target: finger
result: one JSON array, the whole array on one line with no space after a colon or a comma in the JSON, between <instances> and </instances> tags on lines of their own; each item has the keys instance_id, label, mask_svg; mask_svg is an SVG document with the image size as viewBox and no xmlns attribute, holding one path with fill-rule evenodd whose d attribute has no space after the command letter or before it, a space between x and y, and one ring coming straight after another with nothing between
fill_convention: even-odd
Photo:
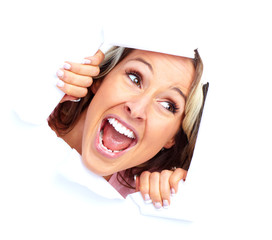
<instances>
[{"instance_id":1,"label":"finger","mask_svg":"<svg viewBox=\"0 0 272 240\"><path fill-rule=\"evenodd\" d=\"M183 169L179 168L177 168L173 173L171 176L169 180L171 190L171 194L172 193L174 194L178 192L178 185L179 181L183 179L185 180L187 175L187 171Z\"/></svg>"},{"instance_id":2,"label":"finger","mask_svg":"<svg viewBox=\"0 0 272 240\"><path fill-rule=\"evenodd\" d=\"M92 66L94 65L88 65L79 63L69 62L68 61L64 63L63 68L66 70L68 70L76 74L93 77L98 76L100 72L100 69L98 65Z\"/></svg>"},{"instance_id":3,"label":"finger","mask_svg":"<svg viewBox=\"0 0 272 240\"><path fill-rule=\"evenodd\" d=\"M84 58L84 59L83 63L86 64L91 64L89 65L97 66L101 64L104 59L105 55L104 54L101 50L98 50L94 56L92 56Z\"/></svg>"},{"instance_id":4,"label":"finger","mask_svg":"<svg viewBox=\"0 0 272 240\"><path fill-rule=\"evenodd\" d=\"M151 173L147 171L145 171L140 175L139 179L140 181L139 186L140 184L139 189L140 191L144 200L147 202L145 203L150 203L152 202L149 194L149 186L150 186L149 182L149 178Z\"/></svg>"},{"instance_id":5,"label":"finger","mask_svg":"<svg viewBox=\"0 0 272 240\"><path fill-rule=\"evenodd\" d=\"M162 206L162 201L160 191L160 173L158 172L154 172L152 173L151 173L149 178L150 184L150 191L149 189L150 197L155 207L155 208L160 209Z\"/></svg>"},{"instance_id":6,"label":"finger","mask_svg":"<svg viewBox=\"0 0 272 240\"><path fill-rule=\"evenodd\" d=\"M135 192L141 191L140 190L140 180L139 176L134 175L136 176L134 176L135 180Z\"/></svg>"},{"instance_id":7,"label":"finger","mask_svg":"<svg viewBox=\"0 0 272 240\"><path fill-rule=\"evenodd\" d=\"M170 177L173 173L173 171L167 170L163 170L160 175L160 190L163 206L164 208L168 208L170 204L170 185L169 181Z\"/></svg>"},{"instance_id":8,"label":"finger","mask_svg":"<svg viewBox=\"0 0 272 240\"><path fill-rule=\"evenodd\" d=\"M57 87L66 94L70 96L72 96L77 99L80 98L85 97L87 95L88 91L88 89L84 87L79 87L74 85L68 84L64 82L61 80L60 79L57 83Z\"/></svg>"},{"instance_id":9,"label":"finger","mask_svg":"<svg viewBox=\"0 0 272 240\"><path fill-rule=\"evenodd\" d=\"M86 88L91 86L93 81L92 77L79 75L69 71L67 71L63 69L59 69L57 72L57 76L63 81L68 84L80 87L84 87Z\"/></svg>"}]
</instances>

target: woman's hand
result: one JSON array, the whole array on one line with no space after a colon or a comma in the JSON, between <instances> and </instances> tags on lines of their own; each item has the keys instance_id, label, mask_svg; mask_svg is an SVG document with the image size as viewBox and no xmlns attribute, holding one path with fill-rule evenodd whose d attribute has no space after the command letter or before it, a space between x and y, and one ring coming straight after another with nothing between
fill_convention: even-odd
<instances>
[{"instance_id":1,"label":"woman's hand","mask_svg":"<svg viewBox=\"0 0 272 240\"><path fill-rule=\"evenodd\" d=\"M153 202L153 205L158 209L162 207L167 208L170 206L170 194L172 196L178 192L178 185L179 181L183 179L185 181L187 175L187 171L180 168L178 168L173 171L168 170L164 170L160 173L156 172L151 173L147 171L143 172L140 176L136 178L136 191L140 191L145 201L149 203Z\"/></svg>"},{"instance_id":2,"label":"woman's hand","mask_svg":"<svg viewBox=\"0 0 272 240\"><path fill-rule=\"evenodd\" d=\"M57 75L59 79L57 83L57 87L65 93L65 95L60 102L70 101L74 101L78 99L86 96L88 92L88 88L92 85L93 81L93 77L97 76L100 71L99 64L104 60L104 55L102 51L98 50L98 51L94 56L85 58L82 63L65 62L62 68L57 71Z\"/></svg>"}]
</instances>

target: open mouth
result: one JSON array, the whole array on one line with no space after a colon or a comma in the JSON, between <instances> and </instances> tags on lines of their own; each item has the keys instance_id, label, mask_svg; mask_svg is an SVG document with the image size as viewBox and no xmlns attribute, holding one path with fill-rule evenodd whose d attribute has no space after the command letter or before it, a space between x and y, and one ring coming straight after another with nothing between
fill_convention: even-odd
<instances>
[{"instance_id":1,"label":"open mouth","mask_svg":"<svg viewBox=\"0 0 272 240\"><path fill-rule=\"evenodd\" d=\"M135 146L137 142L137 138L135 132L125 123L121 121L121 120L111 116L104 119L102 122L99 133L97 137L97 148L102 154L107 156L108 157L115 157L119 156L130 149L134 146Z\"/></svg>"}]
</instances>

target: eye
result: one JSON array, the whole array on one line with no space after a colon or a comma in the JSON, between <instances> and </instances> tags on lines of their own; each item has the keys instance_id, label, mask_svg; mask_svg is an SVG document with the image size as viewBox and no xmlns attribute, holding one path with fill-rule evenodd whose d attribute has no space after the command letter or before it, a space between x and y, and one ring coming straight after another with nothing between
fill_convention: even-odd
<instances>
[{"instance_id":1,"label":"eye","mask_svg":"<svg viewBox=\"0 0 272 240\"><path fill-rule=\"evenodd\" d=\"M135 72L128 72L127 75L132 82L139 88L141 88L141 85L142 79L140 75L141 74L139 74Z\"/></svg>"},{"instance_id":2,"label":"eye","mask_svg":"<svg viewBox=\"0 0 272 240\"><path fill-rule=\"evenodd\" d=\"M167 110L173 113L176 113L178 109L175 103L170 102L166 101L162 102L159 103Z\"/></svg>"}]
</instances>

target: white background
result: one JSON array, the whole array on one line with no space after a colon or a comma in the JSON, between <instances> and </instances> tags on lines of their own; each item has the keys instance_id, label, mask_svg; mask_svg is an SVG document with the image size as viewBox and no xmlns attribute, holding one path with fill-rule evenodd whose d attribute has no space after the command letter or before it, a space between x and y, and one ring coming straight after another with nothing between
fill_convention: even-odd
<instances>
[{"instance_id":1,"label":"white background","mask_svg":"<svg viewBox=\"0 0 272 240\"><path fill-rule=\"evenodd\" d=\"M56 81L54 75L59 65L67 58L87 56L89 50L84 48L88 43L90 32L102 18L105 22L121 20L125 22L132 20L144 25L148 22L157 26L173 28L183 34L190 34L197 44L205 66L203 80L211 83L193 162L188 178L197 191L199 215L201 220L197 230L203 239L218 239L227 238L238 239L249 237L256 239L271 239L272 196L271 191L272 179L271 175L272 147L271 141L272 131L271 91L272 87L271 66L272 43L271 30L271 4L267 1L190 1L190 5L168 0L166 6L145 1L115 1L94 3L94 1L56 1L51 3L38 1L8 1L0 3L0 13L1 33L0 56L1 108L3 112L1 146L5 148L4 140L8 133L4 131L5 127L5 108L19 101L17 93L24 95L24 82L31 82L36 93L44 98L48 97L41 88L44 75L53 77L49 81ZM168 20L172 18L186 20L191 25L183 24L179 27ZM141 33L127 26L125 30L137 39ZM177 233L170 233L170 237L180 239L177 228ZM168 41L167 37L162 34L160 41ZM147 236L153 236L151 231Z\"/></svg>"}]
</instances>

